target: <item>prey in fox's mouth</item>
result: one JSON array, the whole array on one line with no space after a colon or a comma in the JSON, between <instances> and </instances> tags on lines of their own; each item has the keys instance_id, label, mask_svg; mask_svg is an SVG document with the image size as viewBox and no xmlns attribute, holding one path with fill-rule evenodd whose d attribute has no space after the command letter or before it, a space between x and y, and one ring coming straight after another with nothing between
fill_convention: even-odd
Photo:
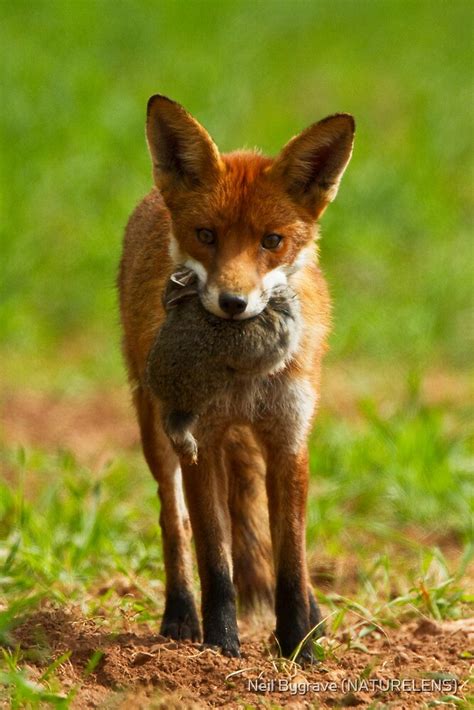
<instances>
[{"instance_id":1,"label":"prey in fox's mouth","mask_svg":"<svg viewBox=\"0 0 474 710\"><path fill-rule=\"evenodd\" d=\"M287 274L295 273L294 267L283 271L278 279L274 278L267 288L260 292L257 305L252 304L252 293L250 299L238 294L226 293L219 295L219 309L213 307L212 288L207 288L206 283L202 281L199 275L203 271L198 266L197 270L195 264L179 266L177 271L170 276L170 283L182 287L169 294L169 286L167 289L168 297L165 296L164 306L170 306L169 298L180 299L192 294L197 294L204 308L220 318L236 320L245 320L253 318L263 312L272 298L279 298L281 304L281 297L288 283ZM290 292L287 288L286 294L289 299ZM294 291L291 298L295 298Z\"/></svg>"},{"instance_id":2,"label":"prey in fox's mouth","mask_svg":"<svg viewBox=\"0 0 474 710\"><path fill-rule=\"evenodd\" d=\"M223 319L205 310L198 296L198 280L192 269L182 268L171 275L163 295L163 303L167 316L159 331L148 356L147 377L150 388L161 404L163 427L178 454L196 461L198 446L192 432L198 418L210 403L237 383L240 388L245 387L245 381L273 373L282 367L296 350L301 330L300 306L293 290L285 285L275 290L263 311L247 320Z\"/></svg>"}]
</instances>

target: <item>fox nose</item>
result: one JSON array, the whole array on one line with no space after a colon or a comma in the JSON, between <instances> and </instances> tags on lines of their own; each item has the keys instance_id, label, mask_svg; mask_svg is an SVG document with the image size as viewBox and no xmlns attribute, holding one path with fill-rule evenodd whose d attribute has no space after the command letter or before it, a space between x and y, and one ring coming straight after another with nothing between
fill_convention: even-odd
<instances>
[{"instance_id":1,"label":"fox nose","mask_svg":"<svg viewBox=\"0 0 474 710\"><path fill-rule=\"evenodd\" d=\"M221 293L219 296L219 305L222 310L227 314L231 316L237 315L244 312L247 306L247 301L244 297L231 293Z\"/></svg>"}]
</instances>

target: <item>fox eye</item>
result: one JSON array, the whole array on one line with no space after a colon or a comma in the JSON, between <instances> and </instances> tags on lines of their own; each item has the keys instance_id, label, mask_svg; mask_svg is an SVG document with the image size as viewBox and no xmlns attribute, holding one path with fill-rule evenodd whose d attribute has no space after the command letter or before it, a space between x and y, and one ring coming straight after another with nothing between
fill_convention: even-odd
<instances>
[{"instance_id":1,"label":"fox eye","mask_svg":"<svg viewBox=\"0 0 474 710\"><path fill-rule=\"evenodd\" d=\"M210 245L215 242L215 235L213 231L209 229L203 228L198 228L196 231L197 238L201 243Z\"/></svg>"},{"instance_id":2,"label":"fox eye","mask_svg":"<svg viewBox=\"0 0 474 710\"><path fill-rule=\"evenodd\" d=\"M268 250L272 250L277 248L283 240L283 237L274 233L272 233L265 236L261 241L262 247Z\"/></svg>"}]
</instances>

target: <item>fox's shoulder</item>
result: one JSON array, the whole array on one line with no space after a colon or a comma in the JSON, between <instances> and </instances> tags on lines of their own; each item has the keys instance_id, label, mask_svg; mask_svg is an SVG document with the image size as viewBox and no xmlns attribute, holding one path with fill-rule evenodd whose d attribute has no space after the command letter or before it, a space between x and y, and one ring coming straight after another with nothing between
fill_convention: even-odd
<instances>
[{"instance_id":1,"label":"fox's shoulder","mask_svg":"<svg viewBox=\"0 0 474 710\"><path fill-rule=\"evenodd\" d=\"M290 278L290 284L297 294L300 304L303 317L307 324L315 323L329 327L331 318L331 303L329 291L327 283L320 266L319 266L316 261L308 263Z\"/></svg>"},{"instance_id":2,"label":"fox's shoulder","mask_svg":"<svg viewBox=\"0 0 474 710\"><path fill-rule=\"evenodd\" d=\"M138 241L142 243L144 238L148 235L161 237L160 241L166 241L170 228L170 215L159 190L155 186L139 203L131 214L126 227L125 234L125 245L128 242L134 243Z\"/></svg>"},{"instance_id":3,"label":"fox's shoulder","mask_svg":"<svg viewBox=\"0 0 474 710\"><path fill-rule=\"evenodd\" d=\"M122 257L119 276L119 286L126 287L126 281L136 282L137 276L143 281L160 275L164 278L173 269L169 253L169 245L171 225L171 219L162 197L158 189L154 187L137 206L130 216L125 231Z\"/></svg>"},{"instance_id":4,"label":"fox's shoulder","mask_svg":"<svg viewBox=\"0 0 474 710\"><path fill-rule=\"evenodd\" d=\"M169 239L171 224L170 216L159 190L154 188L137 206L130 217L125 232L123 249L118 278L121 316L125 334L125 354L134 378L139 379L138 373L143 370L147 355L152 345L153 335L160 326L165 317L161 299L165 284L174 267L169 252Z\"/></svg>"},{"instance_id":5,"label":"fox's shoulder","mask_svg":"<svg viewBox=\"0 0 474 710\"><path fill-rule=\"evenodd\" d=\"M329 291L326 280L318 263L307 263L290 281L298 297L303 325L300 343L295 357L289 368L289 374L296 377L307 376L319 388L320 367L323 356L327 349L327 341L331 327L331 303Z\"/></svg>"}]
</instances>

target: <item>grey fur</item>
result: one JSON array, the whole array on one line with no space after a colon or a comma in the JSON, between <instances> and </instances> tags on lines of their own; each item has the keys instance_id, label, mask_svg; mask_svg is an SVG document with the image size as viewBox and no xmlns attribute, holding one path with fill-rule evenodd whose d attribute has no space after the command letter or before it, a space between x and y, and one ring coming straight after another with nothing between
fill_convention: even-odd
<instances>
[{"instance_id":1,"label":"grey fur","mask_svg":"<svg viewBox=\"0 0 474 710\"><path fill-rule=\"evenodd\" d=\"M200 301L195 275L189 269L182 269L170 278L163 300L168 316L159 331L148 357L147 376L149 385L161 403L164 428L178 454L196 461L198 445L191 431L199 416L211 402L227 388L240 383L244 386L256 377L267 375L282 366L296 348L300 330L300 315L298 302L292 289L285 285L274 289L266 307L258 316L242 320L222 319L205 310Z\"/></svg>"}]
</instances>

